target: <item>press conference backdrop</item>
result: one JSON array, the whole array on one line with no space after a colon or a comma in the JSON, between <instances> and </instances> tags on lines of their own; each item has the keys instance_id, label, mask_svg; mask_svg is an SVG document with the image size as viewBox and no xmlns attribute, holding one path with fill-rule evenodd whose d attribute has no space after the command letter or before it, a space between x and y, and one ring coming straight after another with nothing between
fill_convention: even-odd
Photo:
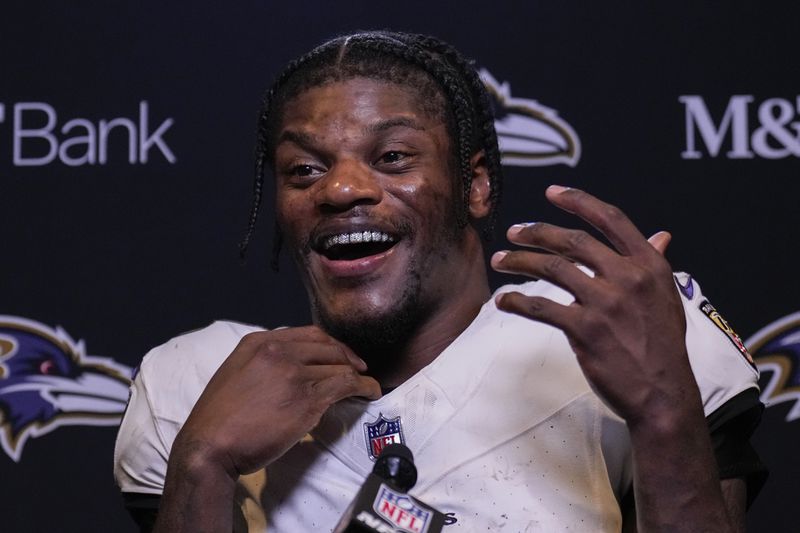
<instances>
[{"instance_id":1,"label":"press conference backdrop","mask_svg":"<svg viewBox=\"0 0 800 533\"><path fill-rule=\"evenodd\" d=\"M267 268L273 226L269 196L248 261L241 266L236 251L249 210L255 119L262 91L285 62L336 33L361 28L384 28L431 33L450 41L475 60L495 98L507 179L500 226L531 219L581 225L544 202L543 189L551 183L580 187L624 208L646 235L665 228L675 235L668 256L675 270L691 271L727 322L749 346L761 368L765 418L754 440L772 474L747 519L753 531L796 531L797 457L800 410L800 315L798 198L800 194L800 82L796 2L670 2L657 6L618 2L264 2L62 2L4 2L0 8L0 498L1 531L133 531L112 480L112 450L131 371L149 348L220 317L272 327L308 323L304 293L287 260L277 274ZM489 251L505 247L502 229ZM509 279L493 275L494 286Z\"/></svg>"}]
</instances>

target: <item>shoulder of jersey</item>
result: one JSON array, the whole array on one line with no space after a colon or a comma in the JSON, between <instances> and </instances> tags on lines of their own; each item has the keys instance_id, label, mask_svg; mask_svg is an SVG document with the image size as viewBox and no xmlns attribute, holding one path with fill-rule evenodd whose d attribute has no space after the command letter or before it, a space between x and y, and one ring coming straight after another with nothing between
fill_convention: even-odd
<instances>
[{"instance_id":1,"label":"shoulder of jersey","mask_svg":"<svg viewBox=\"0 0 800 533\"><path fill-rule=\"evenodd\" d=\"M200 376L209 378L217 369L246 334L257 331L264 331L260 327L229 321L216 321L208 326L179 335L150 350L143 359L138 372L150 378L155 377L162 379L174 373L179 373L185 376L190 369Z\"/></svg>"},{"instance_id":2,"label":"shoulder of jersey","mask_svg":"<svg viewBox=\"0 0 800 533\"><path fill-rule=\"evenodd\" d=\"M757 389L758 371L743 341L730 324L716 309L702 292L699 284L688 273L680 272L674 274L675 282L680 293L685 312L687 331L686 340L689 359L700 389L707 415L714 411L738 393L751 388Z\"/></svg>"}]
</instances>

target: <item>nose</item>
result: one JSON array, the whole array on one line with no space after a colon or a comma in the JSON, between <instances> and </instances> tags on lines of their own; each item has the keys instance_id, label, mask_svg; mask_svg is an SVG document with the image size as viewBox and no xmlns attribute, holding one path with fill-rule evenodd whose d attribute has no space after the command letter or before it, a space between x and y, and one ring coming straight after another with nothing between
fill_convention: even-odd
<instances>
[{"instance_id":1,"label":"nose","mask_svg":"<svg viewBox=\"0 0 800 533\"><path fill-rule=\"evenodd\" d=\"M318 206L323 210L338 211L345 211L357 205L372 205L377 204L381 201L383 194L383 189L369 166L356 161L343 161L336 164L331 168L321 182L316 198Z\"/></svg>"}]
</instances>

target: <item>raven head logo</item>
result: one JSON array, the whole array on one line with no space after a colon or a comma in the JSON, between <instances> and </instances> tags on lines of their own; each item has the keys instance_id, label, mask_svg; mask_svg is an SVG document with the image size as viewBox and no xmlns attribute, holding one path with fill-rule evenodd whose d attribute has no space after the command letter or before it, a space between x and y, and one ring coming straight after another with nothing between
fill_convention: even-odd
<instances>
[{"instance_id":1,"label":"raven head logo","mask_svg":"<svg viewBox=\"0 0 800 533\"><path fill-rule=\"evenodd\" d=\"M787 423L800 418L800 312L795 312L764 327L747 340L745 344L755 360L763 379L768 375L768 379L762 387L761 400L768 406L784 402L794 402L786 418Z\"/></svg>"},{"instance_id":2,"label":"raven head logo","mask_svg":"<svg viewBox=\"0 0 800 533\"><path fill-rule=\"evenodd\" d=\"M580 158L581 147L579 138L570 125L558 116L557 112L531 99L512 97L508 82L499 83L486 69L481 69L479 74L492 99L495 113L495 124L503 164L511 166L542 166L562 163L574 167Z\"/></svg>"},{"instance_id":3,"label":"raven head logo","mask_svg":"<svg viewBox=\"0 0 800 533\"><path fill-rule=\"evenodd\" d=\"M110 359L86 355L83 341L75 342L60 326L54 329L35 321L18 317L0 315L0 445L14 461L19 461L25 443L29 437L39 437L63 425L115 425L119 423L127 401L131 369Z\"/></svg>"}]
</instances>

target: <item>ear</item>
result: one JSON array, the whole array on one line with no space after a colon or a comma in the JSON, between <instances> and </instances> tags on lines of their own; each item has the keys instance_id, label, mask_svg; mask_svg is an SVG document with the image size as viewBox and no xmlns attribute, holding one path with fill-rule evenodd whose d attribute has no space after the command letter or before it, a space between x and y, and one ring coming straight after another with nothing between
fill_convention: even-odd
<instances>
[{"instance_id":1,"label":"ear","mask_svg":"<svg viewBox=\"0 0 800 533\"><path fill-rule=\"evenodd\" d=\"M470 190L469 209L471 218L479 219L488 215L491 209L491 192L490 179L486 163L485 152L482 150L472 156L470 161L472 172L472 178Z\"/></svg>"}]
</instances>

